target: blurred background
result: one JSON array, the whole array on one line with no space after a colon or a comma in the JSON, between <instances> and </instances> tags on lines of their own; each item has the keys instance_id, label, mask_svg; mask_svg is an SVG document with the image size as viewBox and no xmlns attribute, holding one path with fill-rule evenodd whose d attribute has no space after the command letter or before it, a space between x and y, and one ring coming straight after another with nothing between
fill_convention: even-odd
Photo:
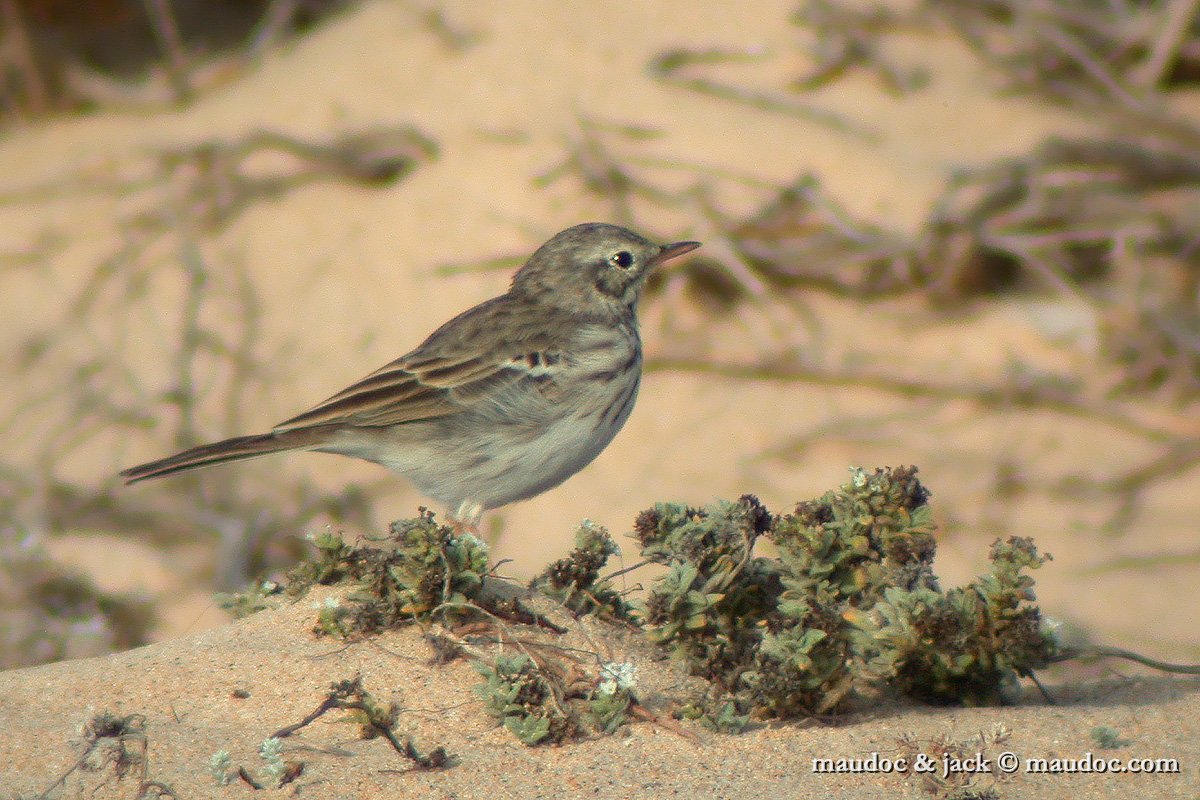
<instances>
[{"instance_id":1,"label":"blurred background","mask_svg":"<svg viewBox=\"0 0 1200 800\"><path fill-rule=\"evenodd\" d=\"M338 0L0 0L0 459L0 668L98 654L219 624L227 618L212 596L281 573L305 553L305 534L327 528L374 536L427 501L381 467L317 454L269 458L123 488L117 470L197 443L265 430L413 347L446 318L501 291L526 255L560 229L590 219L624 224L656 240L701 239L705 247L659 274L642 311L649 370L630 423L598 461L555 491L487 515L483 528L507 574L526 578L569 549L578 520L589 517L623 538L638 511L664 499L698 505L751 492L778 512L846 481L849 466L919 465L939 522L938 572L948 587L983 571L994 538L1027 535L1056 559L1036 575L1042 609L1108 643L1167 659L1200 661L1193 620L1200 614L1200 94L1200 0L605 2Z\"/></svg>"}]
</instances>

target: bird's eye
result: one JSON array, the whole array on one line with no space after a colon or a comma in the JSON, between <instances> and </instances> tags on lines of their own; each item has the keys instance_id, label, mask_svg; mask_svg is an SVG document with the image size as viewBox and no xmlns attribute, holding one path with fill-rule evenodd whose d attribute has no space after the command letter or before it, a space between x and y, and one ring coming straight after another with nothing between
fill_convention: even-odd
<instances>
[{"instance_id":1,"label":"bird's eye","mask_svg":"<svg viewBox=\"0 0 1200 800\"><path fill-rule=\"evenodd\" d=\"M633 265L634 259L633 255L627 251L620 251L610 257L610 261L617 266L626 269Z\"/></svg>"}]
</instances>

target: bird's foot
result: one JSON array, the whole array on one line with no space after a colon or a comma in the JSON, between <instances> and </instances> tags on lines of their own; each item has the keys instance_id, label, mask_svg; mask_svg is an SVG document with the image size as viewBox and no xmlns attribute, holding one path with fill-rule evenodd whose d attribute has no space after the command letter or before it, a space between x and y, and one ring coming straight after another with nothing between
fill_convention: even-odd
<instances>
[{"instance_id":1,"label":"bird's foot","mask_svg":"<svg viewBox=\"0 0 1200 800\"><path fill-rule=\"evenodd\" d=\"M479 524L482 518L483 508L481 504L470 501L462 501L455 511L447 514L447 520L453 531L455 536L459 536L468 533L478 537L480 533Z\"/></svg>"}]
</instances>

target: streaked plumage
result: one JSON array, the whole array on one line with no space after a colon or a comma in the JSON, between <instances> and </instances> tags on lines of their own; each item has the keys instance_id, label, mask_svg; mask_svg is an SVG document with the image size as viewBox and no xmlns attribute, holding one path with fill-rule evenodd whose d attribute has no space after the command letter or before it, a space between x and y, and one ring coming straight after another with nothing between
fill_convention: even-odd
<instances>
[{"instance_id":1,"label":"streaked plumage","mask_svg":"<svg viewBox=\"0 0 1200 800\"><path fill-rule=\"evenodd\" d=\"M441 326L423 344L307 411L276 426L270 433L236 438L195 448L121 472L129 483L204 466L289 450L313 450L352 456L379 463L409 478L422 493L446 504L460 521L475 524L483 511L540 494L556 486L591 462L623 427L637 396L642 359L635 307L649 271L658 263L695 249L700 243L684 242L660 246L613 224L589 223L565 229L540 248L516 274L507 293L468 310Z\"/></svg>"}]
</instances>

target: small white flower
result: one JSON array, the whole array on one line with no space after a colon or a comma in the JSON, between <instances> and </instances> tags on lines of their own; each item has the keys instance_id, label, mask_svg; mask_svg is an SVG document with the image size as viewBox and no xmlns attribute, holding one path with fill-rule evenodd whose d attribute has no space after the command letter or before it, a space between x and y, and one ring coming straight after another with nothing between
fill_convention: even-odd
<instances>
[{"instance_id":1,"label":"small white flower","mask_svg":"<svg viewBox=\"0 0 1200 800\"><path fill-rule=\"evenodd\" d=\"M598 689L602 694L614 694L619 690L628 691L634 688L636 681L637 668L635 664L628 662L609 662L602 665L600 669L601 680Z\"/></svg>"}]
</instances>

